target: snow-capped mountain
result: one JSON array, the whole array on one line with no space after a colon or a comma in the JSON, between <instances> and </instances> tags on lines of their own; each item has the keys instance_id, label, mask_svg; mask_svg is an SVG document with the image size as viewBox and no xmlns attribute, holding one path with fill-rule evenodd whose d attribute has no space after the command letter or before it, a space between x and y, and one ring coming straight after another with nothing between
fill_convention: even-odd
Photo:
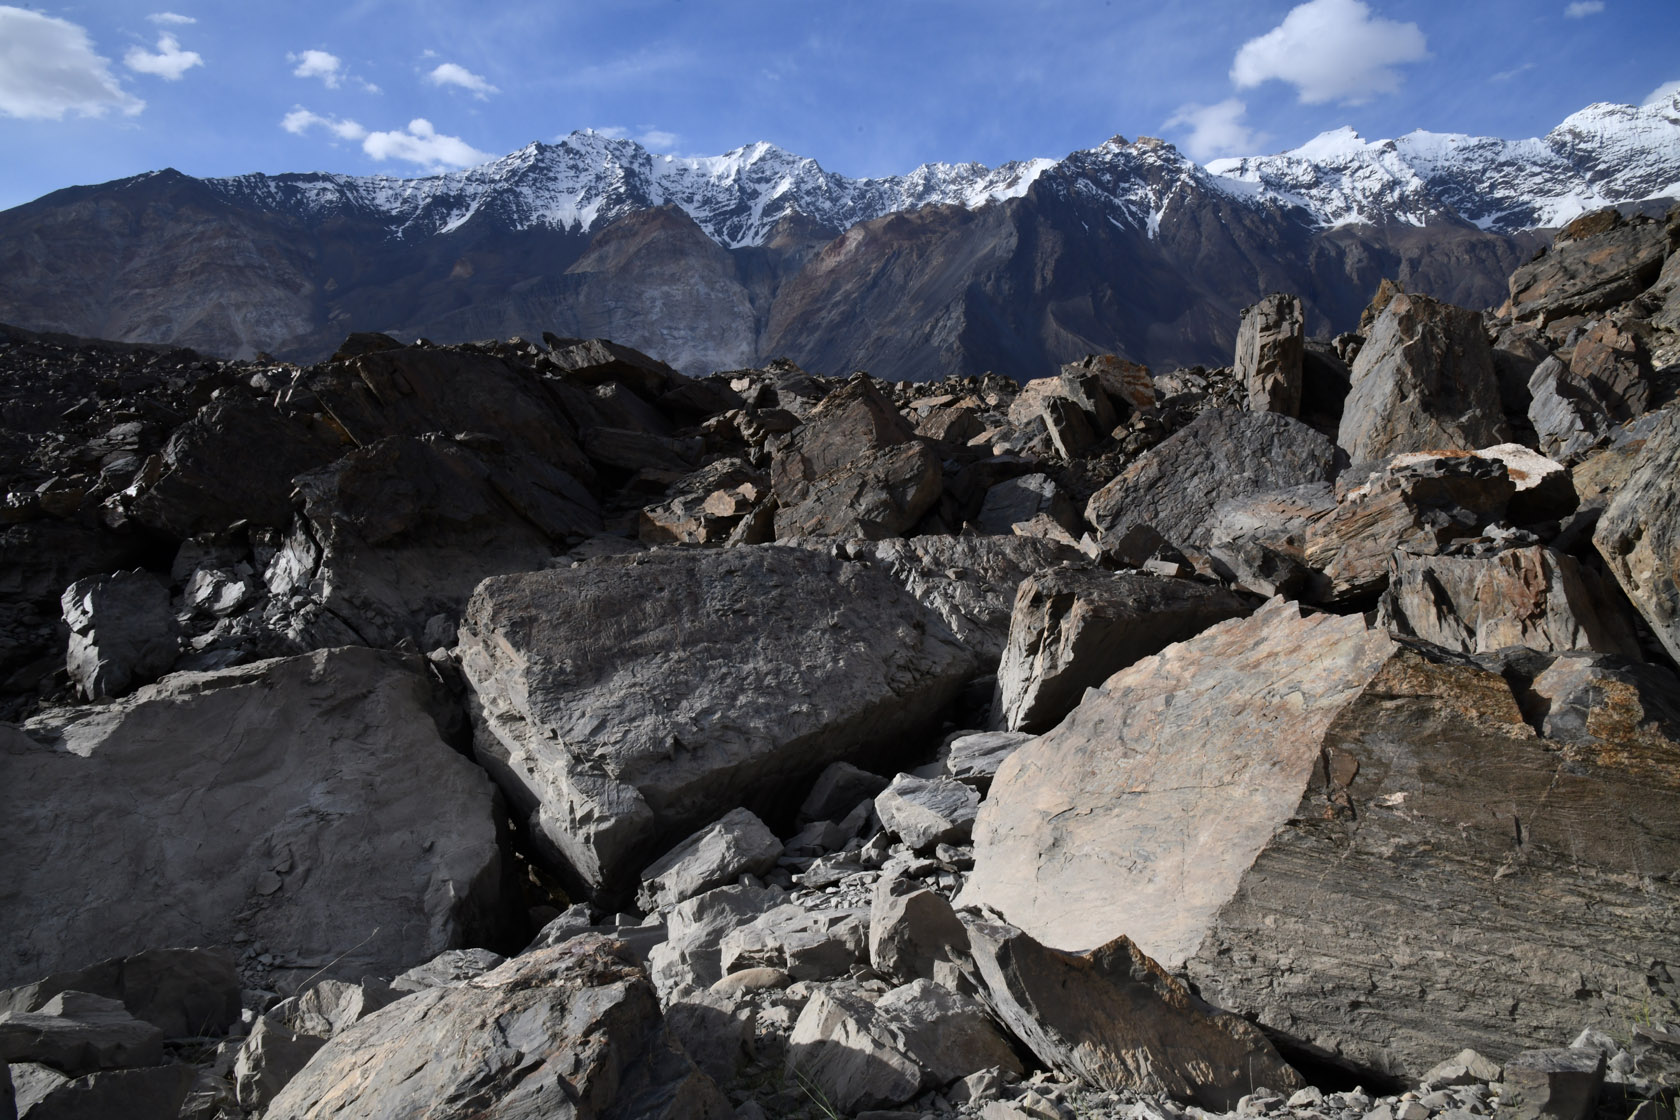
<instances>
[{"instance_id":1,"label":"snow-capped mountain","mask_svg":"<svg viewBox=\"0 0 1680 1120\"><path fill-rule=\"evenodd\" d=\"M1073 192L1111 199L1115 221L1155 231L1176 192L1191 184L1218 189L1248 205L1299 208L1316 228L1397 222L1418 226L1457 219L1500 232L1554 226L1601 206L1680 194L1680 93L1648 107L1596 104L1570 116L1543 138L1517 140L1417 131L1393 140L1365 141L1349 128L1335 129L1281 154L1217 160L1200 168L1164 142L1114 140L1058 161L1031 158L990 169L978 164L928 163L903 176L855 179L826 171L815 162L762 141L713 158L653 155L633 141L580 130L553 144L536 143L478 168L415 179L327 174L251 175L205 181L230 200L313 220L345 214L379 218L400 239L448 233L481 215L512 231L535 228L590 232L634 211L674 203L717 243L729 249L764 244L779 220L796 213L836 232L881 216L937 203L975 206L1021 195L1053 169Z\"/></svg>"},{"instance_id":2,"label":"snow-capped mountain","mask_svg":"<svg viewBox=\"0 0 1680 1120\"><path fill-rule=\"evenodd\" d=\"M1570 116L1543 138L1515 140L1415 131L1397 139L1366 142L1349 128L1326 132L1295 149L1277 155L1217 160L1206 166L1214 181L1242 197L1304 208L1319 227L1399 221L1420 227L1456 217L1496 232L1558 226L1585 212L1613 204L1680 195L1680 93L1643 107L1597 103Z\"/></svg>"},{"instance_id":3,"label":"snow-capped mountain","mask_svg":"<svg viewBox=\"0 0 1680 1120\"><path fill-rule=\"evenodd\" d=\"M716 243L731 248L762 244L780 219L798 213L836 231L890 213L942 202L969 206L1021 195L1054 161L1043 159L1007 163L993 170L977 164L930 163L902 176L857 180L825 171L812 159L799 157L763 141L714 157L686 158L651 154L632 140L612 138L590 130L574 132L555 144L535 143L491 163L463 171L414 179L323 174L238 177L205 181L229 199L310 218L346 213L386 215L395 236L410 237L451 232L481 213L512 230L540 228L589 232L628 213L671 203L683 209Z\"/></svg>"}]
</instances>

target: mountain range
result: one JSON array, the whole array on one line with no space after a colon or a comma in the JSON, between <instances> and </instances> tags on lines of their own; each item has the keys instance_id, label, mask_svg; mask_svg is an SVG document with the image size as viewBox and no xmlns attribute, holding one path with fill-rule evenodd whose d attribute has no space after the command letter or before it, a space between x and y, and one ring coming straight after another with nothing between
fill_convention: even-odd
<instances>
[{"instance_id":1,"label":"mountain range","mask_svg":"<svg viewBox=\"0 0 1680 1120\"><path fill-rule=\"evenodd\" d=\"M991 370L1026 379L1090 352L1111 352L1155 366L1227 363L1240 309L1271 290L1300 294L1315 335L1349 330L1381 278L1466 306L1493 306L1504 298L1504 277L1546 239L1542 231L1603 205L1659 207L1680 194L1680 94L1642 107L1596 104L1572 115L1541 139L1511 140L1422 132L1370 143L1342 128L1281 154L1195 163L1163 140L1114 138L1087 151L999 166L927 164L904 176L853 180L764 142L705 159L653 155L632 141L584 131L463 171L412 179L310 173L197 179L169 170L58 191L0 214L0 319L31 329L189 346L220 355L318 359L353 329L446 341L536 333L612 338L648 351L693 374L758 364L780 355L825 374L864 368L881 377L918 380Z\"/></svg>"}]
</instances>

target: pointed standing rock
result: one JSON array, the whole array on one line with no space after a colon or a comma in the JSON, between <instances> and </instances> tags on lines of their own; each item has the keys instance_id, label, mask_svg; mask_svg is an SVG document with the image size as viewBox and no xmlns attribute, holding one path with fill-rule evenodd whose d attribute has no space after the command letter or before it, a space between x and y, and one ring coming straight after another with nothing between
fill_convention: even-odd
<instances>
[{"instance_id":1,"label":"pointed standing rock","mask_svg":"<svg viewBox=\"0 0 1680 1120\"><path fill-rule=\"evenodd\" d=\"M1680 661L1680 485L1680 408L1671 408L1649 433L1628 478L1599 520L1592 540L1605 563L1673 659Z\"/></svg>"},{"instance_id":2,"label":"pointed standing rock","mask_svg":"<svg viewBox=\"0 0 1680 1120\"><path fill-rule=\"evenodd\" d=\"M1299 297L1283 294L1274 294L1243 310L1237 337L1233 375L1246 388L1248 409L1258 412L1275 412L1298 418L1301 410L1303 363L1305 348L1304 315Z\"/></svg>"}]
</instances>

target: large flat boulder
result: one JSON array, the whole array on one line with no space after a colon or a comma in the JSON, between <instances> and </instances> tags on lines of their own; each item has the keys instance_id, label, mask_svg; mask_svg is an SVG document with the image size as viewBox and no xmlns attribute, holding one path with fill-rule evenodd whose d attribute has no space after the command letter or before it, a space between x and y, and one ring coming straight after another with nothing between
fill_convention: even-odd
<instances>
[{"instance_id":1,"label":"large flat boulder","mask_svg":"<svg viewBox=\"0 0 1680 1120\"><path fill-rule=\"evenodd\" d=\"M1594 1024L1613 1025L1644 996L1644 975L1680 931L1672 910L1680 890L1664 876L1680 855L1680 739L1661 702L1640 693L1641 676L1579 666L1559 675L1535 671L1555 655L1532 653L1494 672L1426 646L1404 647L1354 617L1305 616L1275 600L1249 619L1227 622L1111 677L1060 725L1006 761L976 824L975 867L960 901L986 903L1051 947L1081 950L1122 934L1168 969L1185 968L1202 995L1318 1058L1413 1081L1457 1045L1500 1059ZM1560 726L1546 739L1526 720L1519 696L1535 718L1558 712Z\"/></svg>"},{"instance_id":2,"label":"large flat boulder","mask_svg":"<svg viewBox=\"0 0 1680 1120\"><path fill-rule=\"evenodd\" d=\"M1607 310L1640 294L1657 279L1669 248L1668 235L1662 222L1640 220L1614 223L1590 236L1565 236L1563 230L1545 254L1516 270L1509 279L1510 305L1514 318L1544 326L1561 319Z\"/></svg>"},{"instance_id":3,"label":"large flat boulder","mask_svg":"<svg viewBox=\"0 0 1680 1120\"><path fill-rule=\"evenodd\" d=\"M1278 413L1218 408L1205 411L1180 431L1146 452L1090 498L1085 516L1098 530L1105 545L1118 541L1133 526L1148 525L1178 548L1205 544L1210 516L1220 502L1254 493L1331 480L1335 475L1337 451L1329 439L1300 422Z\"/></svg>"},{"instance_id":4,"label":"large flat boulder","mask_svg":"<svg viewBox=\"0 0 1680 1120\"><path fill-rule=\"evenodd\" d=\"M733 807L745 805L770 821L787 815L825 765L838 760L890 759L928 731L974 670L975 661L942 624L884 571L801 548L749 546L721 551L659 550L628 557L600 557L573 567L490 579L475 591L461 630L462 666L475 695L475 750L531 825L532 836L561 873L592 894L634 889L636 874L650 858Z\"/></svg>"},{"instance_id":5,"label":"large flat boulder","mask_svg":"<svg viewBox=\"0 0 1680 1120\"><path fill-rule=\"evenodd\" d=\"M482 772L445 743L434 720L430 687L416 659L351 647L209 673L176 675L101 707L61 709L18 726L0 725L0 849L9 853L0 898L11 932L0 951L0 983L15 985L112 957L181 944L233 946L237 937L265 945L276 960L272 981L320 975L390 974L474 938L496 934L500 885L494 790Z\"/></svg>"},{"instance_id":6,"label":"large flat boulder","mask_svg":"<svg viewBox=\"0 0 1680 1120\"><path fill-rule=\"evenodd\" d=\"M1455 307L1420 295L1396 294L1378 317L1351 370L1351 386L1345 402L1336 440L1354 464L1373 464L1398 454L1428 450L1473 449L1507 441L1497 376L1479 312Z\"/></svg>"},{"instance_id":7,"label":"large flat boulder","mask_svg":"<svg viewBox=\"0 0 1680 1120\"><path fill-rule=\"evenodd\" d=\"M1216 586L1158 576L1145 572L1059 569L1028 577L1016 589L1007 645L999 668L994 720L1007 730L1039 733L1050 729L1077 704L1087 688L1098 686L1113 673L1176 642L1185 640L1215 623L1247 613L1251 607L1234 594Z\"/></svg>"},{"instance_id":8,"label":"large flat boulder","mask_svg":"<svg viewBox=\"0 0 1680 1120\"><path fill-rule=\"evenodd\" d=\"M653 987L623 944L588 934L559 946L528 953L465 983L417 992L332 1037L271 1102L265 1114L270 1120L328 1116L342 1119L424 1115L437 1120L530 1117L598 1117L602 1120L725 1120L733 1110L711 1079L698 1070L666 1028Z\"/></svg>"},{"instance_id":9,"label":"large flat boulder","mask_svg":"<svg viewBox=\"0 0 1680 1120\"><path fill-rule=\"evenodd\" d=\"M1680 408L1671 408L1650 430L1626 480L1599 519L1592 540L1609 569L1671 656L1680 662L1680 486Z\"/></svg>"}]
</instances>

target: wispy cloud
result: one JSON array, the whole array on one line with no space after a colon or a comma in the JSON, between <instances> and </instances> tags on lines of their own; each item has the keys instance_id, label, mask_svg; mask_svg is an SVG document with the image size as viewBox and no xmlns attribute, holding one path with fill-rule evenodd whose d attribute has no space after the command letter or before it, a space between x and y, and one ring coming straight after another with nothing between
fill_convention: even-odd
<instances>
[{"instance_id":1,"label":"wispy cloud","mask_svg":"<svg viewBox=\"0 0 1680 1120\"><path fill-rule=\"evenodd\" d=\"M296 107L281 120L281 128L295 135L305 135L313 128L322 128L341 140L360 141L368 135L368 130L354 120L324 116L300 107Z\"/></svg>"},{"instance_id":2,"label":"wispy cloud","mask_svg":"<svg viewBox=\"0 0 1680 1120\"><path fill-rule=\"evenodd\" d=\"M1254 87L1274 78L1296 86L1301 104L1334 102L1361 104L1380 94L1398 92L1401 79L1396 66L1428 58L1426 38L1415 23L1404 23L1376 17L1362 0L1310 0L1292 9L1278 27L1244 44L1237 52L1229 75L1238 88Z\"/></svg>"},{"instance_id":3,"label":"wispy cloud","mask_svg":"<svg viewBox=\"0 0 1680 1120\"><path fill-rule=\"evenodd\" d=\"M478 150L459 138L438 133L430 121L424 118L417 118L410 121L405 131L372 132L363 141L363 151L375 160L397 159L433 169L468 166L488 162L493 156Z\"/></svg>"},{"instance_id":4,"label":"wispy cloud","mask_svg":"<svg viewBox=\"0 0 1680 1120\"><path fill-rule=\"evenodd\" d=\"M1516 67L1490 75L1489 81L1500 82L1508 81L1536 67L1536 63L1528 62Z\"/></svg>"},{"instance_id":5,"label":"wispy cloud","mask_svg":"<svg viewBox=\"0 0 1680 1120\"><path fill-rule=\"evenodd\" d=\"M1603 12L1605 8L1604 0L1576 0L1565 7L1564 14L1567 18L1577 19Z\"/></svg>"},{"instance_id":6,"label":"wispy cloud","mask_svg":"<svg viewBox=\"0 0 1680 1120\"><path fill-rule=\"evenodd\" d=\"M1162 126L1168 130L1188 128L1189 132L1181 144L1192 158L1200 162L1223 156L1254 154L1267 139L1243 122L1247 107L1241 99L1231 98L1212 105L1188 104L1180 107Z\"/></svg>"},{"instance_id":7,"label":"wispy cloud","mask_svg":"<svg viewBox=\"0 0 1680 1120\"><path fill-rule=\"evenodd\" d=\"M636 141L644 147L654 152L665 154L671 153L678 143L679 139L677 134L661 129L650 129L635 137Z\"/></svg>"},{"instance_id":8,"label":"wispy cloud","mask_svg":"<svg viewBox=\"0 0 1680 1120\"><path fill-rule=\"evenodd\" d=\"M146 18L151 22L162 25L190 25L198 23L196 18L172 12L150 13Z\"/></svg>"},{"instance_id":9,"label":"wispy cloud","mask_svg":"<svg viewBox=\"0 0 1680 1120\"><path fill-rule=\"evenodd\" d=\"M1665 103L1680 96L1680 79L1664 83L1651 92L1643 101L1643 106L1652 106Z\"/></svg>"},{"instance_id":10,"label":"wispy cloud","mask_svg":"<svg viewBox=\"0 0 1680 1120\"><path fill-rule=\"evenodd\" d=\"M427 80L432 84L438 86L455 86L473 93L479 100L487 100L489 96L500 92L498 88L482 77L453 62L443 62L427 74Z\"/></svg>"},{"instance_id":11,"label":"wispy cloud","mask_svg":"<svg viewBox=\"0 0 1680 1120\"><path fill-rule=\"evenodd\" d=\"M175 36L169 33L160 33L155 53L138 46L129 49L124 56L124 63L130 70L153 75L172 81L179 80L187 70L204 64L201 55L195 51L183 50Z\"/></svg>"},{"instance_id":12,"label":"wispy cloud","mask_svg":"<svg viewBox=\"0 0 1680 1120\"><path fill-rule=\"evenodd\" d=\"M287 60L297 64L292 74L300 78L318 78L327 89L338 89L342 83L344 75L342 60L325 50L310 49L295 53L288 53Z\"/></svg>"},{"instance_id":13,"label":"wispy cloud","mask_svg":"<svg viewBox=\"0 0 1680 1120\"><path fill-rule=\"evenodd\" d=\"M67 113L97 118L114 109L125 115L134 116L144 110L145 102L123 90L109 68L109 60L97 55L85 28L73 23L12 6L0 6L0 116L60 120Z\"/></svg>"},{"instance_id":14,"label":"wispy cloud","mask_svg":"<svg viewBox=\"0 0 1680 1120\"><path fill-rule=\"evenodd\" d=\"M285 115L280 124L284 130L295 135L306 135L315 130L325 131L335 139L359 143L364 153L376 161L394 159L415 164L429 170L464 167L488 162L492 156L475 148L460 138L439 133L428 119L420 118L412 119L404 130L371 131L355 120L322 115L300 106Z\"/></svg>"}]
</instances>

